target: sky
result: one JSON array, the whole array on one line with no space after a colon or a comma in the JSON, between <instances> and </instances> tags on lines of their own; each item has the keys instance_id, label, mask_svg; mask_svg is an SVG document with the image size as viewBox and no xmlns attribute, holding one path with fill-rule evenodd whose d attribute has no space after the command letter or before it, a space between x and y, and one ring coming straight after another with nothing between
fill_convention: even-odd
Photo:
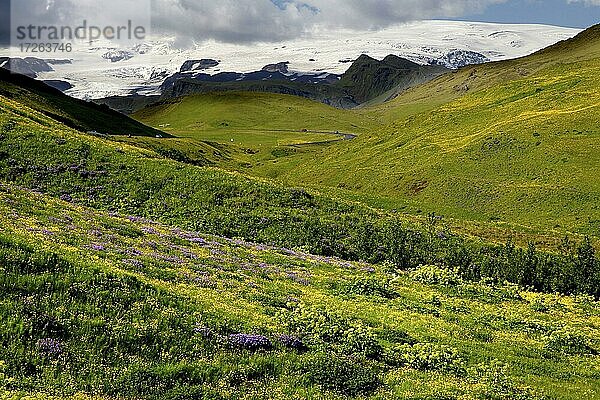
<instances>
[{"instance_id":1,"label":"sky","mask_svg":"<svg viewBox=\"0 0 600 400\"><path fill-rule=\"evenodd\" d=\"M583 28L600 22L600 0L121 0L122 3L133 2L145 3L152 2L152 20L154 32L177 37L182 46L188 43L210 39L227 42L244 43L259 41L279 41L309 36L315 31L341 28L355 30L378 30L399 23L423 19L450 19L474 21L517 23L540 23ZM41 9L46 10L49 19L57 19L68 14L75 4L79 7L96 4L100 0L13 0L26 10ZM10 0L0 0L0 43L8 43L10 14ZM116 8L112 10L107 8L106 13L122 14L122 10Z\"/></svg>"},{"instance_id":2,"label":"sky","mask_svg":"<svg viewBox=\"0 0 600 400\"><path fill-rule=\"evenodd\" d=\"M537 23L579 28L586 28L592 25L600 23L600 0L592 1L581 1L568 3L563 0L514 0L503 3L489 6L484 12L477 14L468 14L460 18L462 20L474 20L486 22L534 23Z\"/></svg>"}]
</instances>

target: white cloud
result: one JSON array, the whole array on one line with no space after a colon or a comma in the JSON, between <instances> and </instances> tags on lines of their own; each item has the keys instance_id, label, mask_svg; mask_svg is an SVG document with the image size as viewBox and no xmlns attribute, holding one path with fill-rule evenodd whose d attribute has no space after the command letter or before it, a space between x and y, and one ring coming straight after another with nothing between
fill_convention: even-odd
<instances>
[{"instance_id":1,"label":"white cloud","mask_svg":"<svg viewBox=\"0 0 600 400\"><path fill-rule=\"evenodd\" d=\"M156 32L178 37L180 44L211 39L228 42L278 41L309 35L321 29L342 28L358 30L377 29L404 22L421 19L458 17L477 14L493 4L508 3L513 0L101 0L11 0L27 11L26 15L34 19L37 14L43 15L48 24L71 19L75 20L82 15L93 15L110 21L140 10L145 6L151 5L153 19L152 23ZM585 4L591 6L600 6L600 0L564 0L564 4ZM9 0L0 0L0 6L7 8ZM0 40L7 34L2 29L3 24L0 28ZM75 9L79 15L73 15Z\"/></svg>"},{"instance_id":2,"label":"white cloud","mask_svg":"<svg viewBox=\"0 0 600 400\"><path fill-rule=\"evenodd\" d=\"M163 30L176 33L179 37L197 40L214 39L225 41L275 41L309 34L317 29L338 28L361 29L375 29L417 19L455 17L479 11L492 4L505 2L507 0L303 0L158 0L153 0L154 26Z\"/></svg>"},{"instance_id":3,"label":"white cloud","mask_svg":"<svg viewBox=\"0 0 600 400\"><path fill-rule=\"evenodd\" d=\"M588 6L600 6L600 0L568 0L568 3L582 3Z\"/></svg>"}]
</instances>

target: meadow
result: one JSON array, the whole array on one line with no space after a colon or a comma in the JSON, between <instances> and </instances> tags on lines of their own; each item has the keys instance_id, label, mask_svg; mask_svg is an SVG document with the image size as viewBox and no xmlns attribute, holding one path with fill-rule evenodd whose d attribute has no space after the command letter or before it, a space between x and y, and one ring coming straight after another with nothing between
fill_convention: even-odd
<instances>
[{"instance_id":1,"label":"meadow","mask_svg":"<svg viewBox=\"0 0 600 400\"><path fill-rule=\"evenodd\" d=\"M3 398L44 398L227 399L320 398L485 399L600 398L600 372L600 306L589 296L565 296L536 293L511 285L464 281L453 269L427 265L406 273L387 263L377 265L313 255L301 251L229 239L176 228L135 216L100 212L20 188L2 185L0 248L2 301L0 305L0 369Z\"/></svg>"},{"instance_id":2,"label":"meadow","mask_svg":"<svg viewBox=\"0 0 600 400\"><path fill-rule=\"evenodd\" d=\"M488 278L531 286L544 290L569 294L579 291L598 296L600 276L592 240L577 241L566 237L561 243L560 254L552 254L537 250L532 242L530 249L513 248L513 243L493 244L455 234L434 214L422 222L408 220L401 215L370 208L363 204L325 195L300 188L290 188L268 181L210 167L201 167L169 159L154 151L80 133L9 100L2 102L3 112L0 116L3 134L0 143L0 179L11 184L29 188L95 209L136 215L187 229L292 248L300 248L312 254L378 263L388 261L405 270L429 263L442 263L461 269L461 275L470 279Z\"/></svg>"},{"instance_id":3,"label":"meadow","mask_svg":"<svg viewBox=\"0 0 600 400\"><path fill-rule=\"evenodd\" d=\"M346 112L297 98L288 114L281 96L226 93L189 97L170 105L147 109L134 117L155 127L165 123L173 127L172 133L197 140L209 140L227 144L237 129L245 129L243 146L230 146L240 155L232 157L240 161L220 164L225 168L275 180L289 186L310 187L342 198L349 197L378 208L397 210L412 216L421 216L433 213L470 224L502 224L541 233L599 236L600 230L596 176L599 168L598 128L600 99L598 95L600 59L600 35L597 25L571 40L521 59L468 67L403 92L393 101ZM287 147L284 134L275 153L256 144L261 135L247 135L250 130L276 128L299 130L303 128L357 133L358 138L328 146Z\"/></svg>"},{"instance_id":4,"label":"meadow","mask_svg":"<svg viewBox=\"0 0 600 400\"><path fill-rule=\"evenodd\" d=\"M468 68L407 92L390 103L350 112L285 96L232 93L186 98L147 109L136 117L175 136L162 138L121 135L90 135L73 114L69 123L40 97L28 102L28 88L4 81L0 107L0 398L13 399L462 399L600 399L600 261L596 249L597 181L597 56L596 27L579 38L522 60ZM323 138L316 131L356 133L356 139L330 143L301 145ZM127 126L131 121L112 120L112 127ZM573 57L556 59L558 51ZM441 94L433 100L431 87Z\"/></svg>"}]
</instances>

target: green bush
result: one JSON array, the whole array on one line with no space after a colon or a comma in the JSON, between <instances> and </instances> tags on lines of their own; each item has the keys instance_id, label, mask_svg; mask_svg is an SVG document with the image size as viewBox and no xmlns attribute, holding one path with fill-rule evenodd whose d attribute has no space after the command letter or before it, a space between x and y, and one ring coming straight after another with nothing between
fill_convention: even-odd
<instances>
[{"instance_id":1,"label":"green bush","mask_svg":"<svg viewBox=\"0 0 600 400\"><path fill-rule=\"evenodd\" d=\"M350 320L330 311L308 307L301 303L290 312L286 311L280 317L290 332L301 338L310 347L336 350L342 353L371 358L377 358L382 354L382 349L372 329L359 320Z\"/></svg>"},{"instance_id":2,"label":"green bush","mask_svg":"<svg viewBox=\"0 0 600 400\"><path fill-rule=\"evenodd\" d=\"M404 366L421 371L438 371L459 374L464 373L464 366L465 362L456 349L449 346L426 343L418 343L413 345L407 344L395 346L386 352L385 359L388 364L395 366Z\"/></svg>"},{"instance_id":3,"label":"green bush","mask_svg":"<svg viewBox=\"0 0 600 400\"><path fill-rule=\"evenodd\" d=\"M596 352L591 348L589 340L586 336L578 332L567 330L569 329L563 329L561 330L557 330L544 337L544 348L549 351L556 353L560 353L570 355L593 354Z\"/></svg>"},{"instance_id":4,"label":"green bush","mask_svg":"<svg viewBox=\"0 0 600 400\"><path fill-rule=\"evenodd\" d=\"M377 296L389 299L397 298L397 293L391 286L390 281L380 278L369 277L365 278L356 278L349 282L341 284L341 291L343 294L369 296Z\"/></svg>"},{"instance_id":5,"label":"green bush","mask_svg":"<svg viewBox=\"0 0 600 400\"><path fill-rule=\"evenodd\" d=\"M415 281L426 284L439 285L451 286L459 284L461 280L457 270L433 265L423 265L412 271L411 276Z\"/></svg>"},{"instance_id":6,"label":"green bush","mask_svg":"<svg viewBox=\"0 0 600 400\"><path fill-rule=\"evenodd\" d=\"M318 385L323 389L336 392L344 395L353 397L372 394L381 384L377 370L365 360L350 358L329 353L320 353L311 357L305 362L303 370L306 377L310 383Z\"/></svg>"}]
</instances>

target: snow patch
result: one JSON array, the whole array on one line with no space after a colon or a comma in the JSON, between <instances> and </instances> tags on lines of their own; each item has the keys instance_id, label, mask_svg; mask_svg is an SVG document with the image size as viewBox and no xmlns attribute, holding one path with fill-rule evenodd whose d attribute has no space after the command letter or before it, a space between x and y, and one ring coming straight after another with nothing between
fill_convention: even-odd
<instances>
[{"instance_id":1,"label":"snow patch","mask_svg":"<svg viewBox=\"0 0 600 400\"><path fill-rule=\"evenodd\" d=\"M377 32L371 31L360 32L344 30L319 33L310 38L303 38L277 44L270 43L246 44L227 44L210 41L196 44L193 49L183 50L176 48L174 38L150 41L118 54L114 49L100 46L82 53L72 54L73 63L54 66L55 71L41 72L37 78L49 80L66 80L74 86L67 93L76 97L89 99L117 95L126 95L134 92L156 93L166 77L178 72L185 62L191 60L220 60L219 68L205 71L213 75L220 71L231 71L241 73L260 71L264 66L286 60L290 71L312 74L330 73L341 74L347 70L351 62L364 53L381 60L390 53L421 64L439 63L455 68L464 64L481 62L487 59L493 61L525 56L557 42L574 36L582 30L577 29L540 25L495 24L452 21L421 21L391 27ZM102 62L104 56L114 62Z\"/></svg>"}]
</instances>

